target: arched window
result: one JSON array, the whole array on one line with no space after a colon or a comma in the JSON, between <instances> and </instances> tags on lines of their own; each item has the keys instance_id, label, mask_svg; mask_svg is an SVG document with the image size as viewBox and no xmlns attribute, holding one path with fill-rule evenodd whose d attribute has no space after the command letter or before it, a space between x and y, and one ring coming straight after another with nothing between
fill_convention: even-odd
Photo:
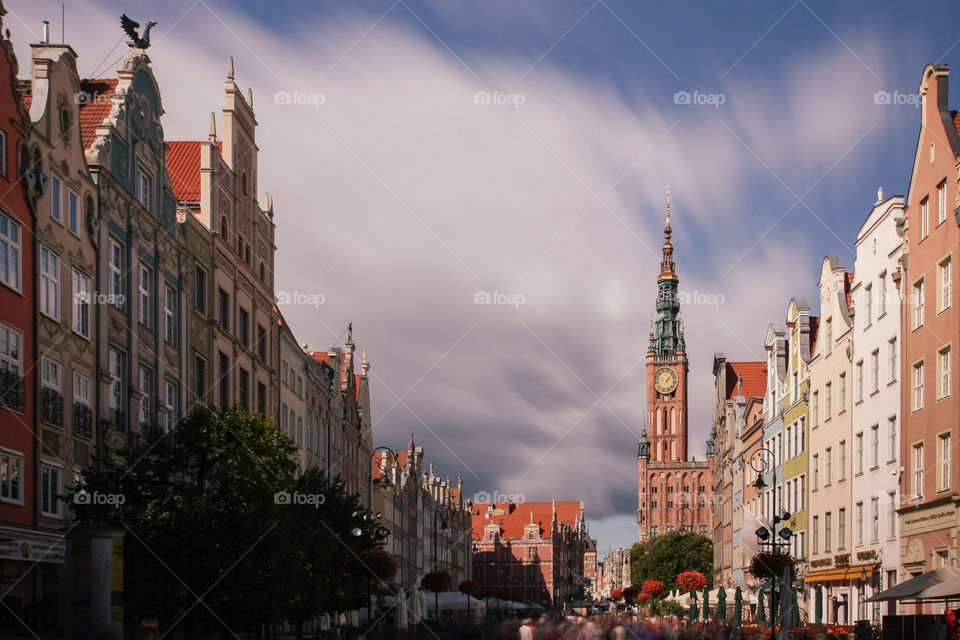
<instances>
[{"instance_id":1,"label":"arched window","mask_svg":"<svg viewBox=\"0 0 960 640\"><path fill-rule=\"evenodd\" d=\"M677 454L676 451L676 440L671 439L671 457L675 459Z\"/></svg>"},{"instance_id":2,"label":"arched window","mask_svg":"<svg viewBox=\"0 0 960 640\"><path fill-rule=\"evenodd\" d=\"M656 431L657 435L661 435L663 431L662 432L663 427L662 422L662 415L660 411L656 411Z\"/></svg>"},{"instance_id":3,"label":"arched window","mask_svg":"<svg viewBox=\"0 0 960 640\"><path fill-rule=\"evenodd\" d=\"M677 432L677 428L676 409L671 407L670 412L670 433L675 435Z\"/></svg>"}]
</instances>

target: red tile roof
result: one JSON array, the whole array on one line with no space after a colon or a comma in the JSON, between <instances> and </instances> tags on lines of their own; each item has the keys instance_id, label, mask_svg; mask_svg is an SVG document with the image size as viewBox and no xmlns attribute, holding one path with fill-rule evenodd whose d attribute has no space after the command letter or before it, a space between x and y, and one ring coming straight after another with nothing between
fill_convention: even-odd
<instances>
[{"instance_id":1,"label":"red tile roof","mask_svg":"<svg viewBox=\"0 0 960 640\"><path fill-rule=\"evenodd\" d=\"M110 98L115 92L118 80L113 78L110 79L89 79L81 80L80 85L81 90L93 98L80 105L79 121L81 129L81 136L84 149L89 149L96 139L96 129L109 115L112 109L112 102Z\"/></svg>"},{"instance_id":2,"label":"red tile roof","mask_svg":"<svg viewBox=\"0 0 960 640\"><path fill-rule=\"evenodd\" d=\"M206 142L202 141L167 141L168 152L166 158L167 169L170 176L175 196L178 201L196 202L200 200L201 194L200 174L201 154L201 146ZM222 153L222 141L216 141L218 151Z\"/></svg>"},{"instance_id":3,"label":"red tile roof","mask_svg":"<svg viewBox=\"0 0 960 640\"><path fill-rule=\"evenodd\" d=\"M379 480L381 476L381 462L386 452L379 451L374 454L374 458L372 466L372 476L374 481ZM404 470L407 466L408 456L408 451L397 451L397 463L400 468Z\"/></svg>"},{"instance_id":4,"label":"red tile roof","mask_svg":"<svg viewBox=\"0 0 960 640\"><path fill-rule=\"evenodd\" d=\"M542 538L550 538L553 502L499 503L490 503L485 502L472 504L472 526L474 540L484 540L484 527L491 522L500 526L500 536L502 540L523 540L524 527L531 522L531 513L533 522L539 524ZM558 520L572 528L581 514L579 502L558 502L556 503ZM494 510L499 509L503 510L503 514L486 517L487 509L492 506Z\"/></svg>"},{"instance_id":5,"label":"red tile roof","mask_svg":"<svg viewBox=\"0 0 960 640\"><path fill-rule=\"evenodd\" d=\"M748 399L752 397L761 397L765 396L767 377L767 362L727 362L725 398L732 399L738 394L738 379L742 381L742 395Z\"/></svg>"}]
</instances>

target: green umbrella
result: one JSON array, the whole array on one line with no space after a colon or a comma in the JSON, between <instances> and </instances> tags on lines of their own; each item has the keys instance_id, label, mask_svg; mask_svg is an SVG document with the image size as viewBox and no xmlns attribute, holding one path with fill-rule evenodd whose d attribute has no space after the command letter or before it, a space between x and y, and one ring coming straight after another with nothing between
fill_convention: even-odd
<instances>
[{"instance_id":1,"label":"green umbrella","mask_svg":"<svg viewBox=\"0 0 960 640\"><path fill-rule=\"evenodd\" d=\"M690 617L691 621L696 621L698 618L698 611L696 595L696 591L692 591L689 599L690 609Z\"/></svg>"},{"instance_id":2,"label":"green umbrella","mask_svg":"<svg viewBox=\"0 0 960 640\"><path fill-rule=\"evenodd\" d=\"M709 594L708 587L704 585L703 592L703 603L702 612L704 623L708 620L710 615L709 612Z\"/></svg>"},{"instance_id":3,"label":"green umbrella","mask_svg":"<svg viewBox=\"0 0 960 640\"><path fill-rule=\"evenodd\" d=\"M800 613L798 603L798 595L796 586L791 586L791 601L790 624L791 627L799 627L801 624Z\"/></svg>"},{"instance_id":4,"label":"green umbrella","mask_svg":"<svg viewBox=\"0 0 960 640\"><path fill-rule=\"evenodd\" d=\"M742 627L742 610L743 600L741 588L737 585L734 597L734 606L733 621L734 633L739 637L739 631Z\"/></svg>"},{"instance_id":5,"label":"green umbrella","mask_svg":"<svg viewBox=\"0 0 960 640\"><path fill-rule=\"evenodd\" d=\"M764 595L762 589L758 591L758 600L756 614L756 624L766 626L766 612L764 604Z\"/></svg>"},{"instance_id":6,"label":"green umbrella","mask_svg":"<svg viewBox=\"0 0 960 640\"><path fill-rule=\"evenodd\" d=\"M822 585L817 585L815 593L815 620L817 625L822 624L823 614L823 592Z\"/></svg>"},{"instance_id":7,"label":"green umbrella","mask_svg":"<svg viewBox=\"0 0 960 640\"><path fill-rule=\"evenodd\" d=\"M721 620L724 620L726 616L726 592L722 586L719 588L718 595L716 617Z\"/></svg>"}]
</instances>

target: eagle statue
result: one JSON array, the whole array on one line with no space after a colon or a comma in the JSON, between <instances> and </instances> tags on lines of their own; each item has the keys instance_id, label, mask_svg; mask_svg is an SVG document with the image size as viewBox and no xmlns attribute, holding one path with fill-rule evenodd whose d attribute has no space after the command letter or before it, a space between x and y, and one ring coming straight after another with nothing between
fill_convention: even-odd
<instances>
[{"instance_id":1,"label":"eagle statue","mask_svg":"<svg viewBox=\"0 0 960 640\"><path fill-rule=\"evenodd\" d=\"M129 47L140 49L147 49L150 45L150 40L149 33L152 27L158 23L154 20L147 20L145 23L142 37L138 35L139 23L131 19L124 13L121 17L121 25L124 31L130 38L127 43Z\"/></svg>"}]
</instances>

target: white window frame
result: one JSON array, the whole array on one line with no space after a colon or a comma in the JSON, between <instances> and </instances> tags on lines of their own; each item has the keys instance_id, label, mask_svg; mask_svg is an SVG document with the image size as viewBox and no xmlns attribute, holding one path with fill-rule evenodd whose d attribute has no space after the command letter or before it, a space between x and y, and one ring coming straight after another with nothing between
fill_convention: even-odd
<instances>
[{"instance_id":1,"label":"white window frame","mask_svg":"<svg viewBox=\"0 0 960 640\"><path fill-rule=\"evenodd\" d=\"M164 338L167 343L174 345L176 344L175 307L176 298L174 288L165 283L164 288Z\"/></svg>"},{"instance_id":2,"label":"white window frame","mask_svg":"<svg viewBox=\"0 0 960 640\"><path fill-rule=\"evenodd\" d=\"M61 363L46 356L41 356L41 386L55 390L59 392L61 390L62 376L62 372Z\"/></svg>"},{"instance_id":3,"label":"white window frame","mask_svg":"<svg viewBox=\"0 0 960 640\"><path fill-rule=\"evenodd\" d=\"M122 411L124 359L124 353L110 346L108 349L108 370L111 377L109 392L109 407L117 411Z\"/></svg>"},{"instance_id":4,"label":"white window frame","mask_svg":"<svg viewBox=\"0 0 960 640\"><path fill-rule=\"evenodd\" d=\"M912 388L912 407L913 411L918 411L923 409L924 405L924 361L920 360L912 366L913 373Z\"/></svg>"},{"instance_id":5,"label":"white window frame","mask_svg":"<svg viewBox=\"0 0 960 640\"><path fill-rule=\"evenodd\" d=\"M4 448L0 448L0 502L19 505L24 505L24 454ZM12 464L16 464L16 495L13 495L12 488L12 481L10 469Z\"/></svg>"},{"instance_id":6,"label":"white window frame","mask_svg":"<svg viewBox=\"0 0 960 640\"><path fill-rule=\"evenodd\" d=\"M108 293L110 298L110 302L117 308L122 308L124 300L123 285L123 269L124 261L123 246L119 241L112 237L108 238Z\"/></svg>"},{"instance_id":7,"label":"white window frame","mask_svg":"<svg viewBox=\"0 0 960 640\"><path fill-rule=\"evenodd\" d=\"M73 371L73 401L83 404L90 407L91 403L90 388L91 390L91 378L77 371Z\"/></svg>"},{"instance_id":8,"label":"white window frame","mask_svg":"<svg viewBox=\"0 0 960 640\"><path fill-rule=\"evenodd\" d=\"M865 327L869 327L872 323L873 316L872 309L873 300L872 291L872 285L867 285L864 289L864 299Z\"/></svg>"},{"instance_id":9,"label":"white window frame","mask_svg":"<svg viewBox=\"0 0 960 640\"><path fill-rule=\"evenodd\" d=\"M138 419L138 424L141 432L150 426L150 416L151 402L152 398L150 393L150 389L152 385L152 370L142 364L138 366L138 389L141 395L139 404Z\"/></svg>"},{"instance_id":10,"label":"white window frame","mask_svg":"<svg viewBox=\"0 0 960 640\"><path fill-rule=\"evenodd\" d=\"M946 192L946 178L937 185L938 201L937 224L943 223L947 217Z\"/></svg>"},{"instance_id":11,"label":"white window frame","mask_svg":"<svg viewBox=\"0 0 960 640\"><path fill-rule=\"evenodd\" d=\"M938 277L939 281L938 294L938 313L941 313L952 306L952 256L949 256L938 264Z\"/></svg>"},{"instance_id":12,"label":"white window frame","mask_svg":"<svg viewBox=\"0 0 960 640\"><path fill-rule=\"evenodd\" d=\"M949 431L938 435L939 458L938 491L946 491L950 489L951 483L952 464L951 459L951 443L952 441L951 434Z\"/></svg>"},{"instance_id":13,"label":"white window frame","mask_svg":"<svg viewBox=\"0 0 960 640\"><path fill-rule=\"evenodd\" d=\"M40 244L39 264L40 268L39 297L39 308L41 313L59 322L60 300L60 282L61 260L58 254L45 245Z\"/></svg>"},{"instance_id":14,"label":"white window frame","mask_svg":"<svg viewBox=\"0 0 960 640\"><path fill-rule=\"evenodd\" d=\"M864 452L863 445L864 443L863 432L858 432L855 436L855 464L854 473L859 474L863 473L863 464Z\"/></svg>"},{"instance_id":15,"label":"white window frame","mask_svg":"<svg viewBox=\"0 0 960 640\"><path fill-rule=\"evenodd\" d=\"M62 493L63 481L63 475L62 468L48 463L41 462L40 467L41 467L40 480L38 489L39 493L39 510L41 515L45 517L58 519L62 518L62 501L60 497ZM51 476L55 477L55 487L50 486ZM48 508L45 504L48 501L54 505L53 509Z\"/></svg>"},{"instance_id":16,"label":"white window frame","mask_svg":"<svg viewBox=\"0 0 960 640\"><path fill-rule=\"evenodd\" d=\"M922 277L913 284L913 322L912 329L918 329L924 325L924 305L925 299L924 282L924 278Z\"/></svg>"},{"instance_id":17,"label":"white window frame","mask_svg":"<svg viewBox=\"0 0 960 640\"><path fill-rule=\"evenodd\" d=\"M951 396L952 374L952 365L951 361L952 355L952 345L947 345L938 350L938 372L937 383L938 401Z\"/></svg>"},{"instance_id":18,"label":"white window frame","mask_svg":"<svg viewBox=\"0 0 960 640\"><path fill-rule=\"evenodd\" d=\"M887 272L883 271L879 277L880 288L879 295L879 308L878 319L886 314L887 298Z\"/></svg>"},{"instance_id":19,"label":"white window frame","mask_svg":"<svg viewBox=\"0 0 960 640\"><path fill-rule=\"evenodd\" d=\"M879 423L874 425L870 428L871 432L871 463L870 468L873 469L878 467L880 462L880 454L879 450L880 444L879 427Z\"/></svg>"},{"instance_id":20,"label":"white window frame","mask_svg":"<svg viewBox=\"0 0 960 640\"><path fill-rule=\"evenodd\" d=\"M0 282L17 292L21 291L21 261L22 253L21 246L23 241L22 226L20 222L0 212Z\"/></svg>"},{"instance_id":21,"label":"white window frame","mask_svg":"<svg viewBox=\"0 0 960 640\"><path fill-rule=\"evenodd\" d=\"M176 388L174 384L168 380L164 380L164 406L166 411L165 416L165 426L168 431L173 428L176 418L176 414L175 410L176 402Z\"/></svg>"},{"instance_id":22,"label":"white window frame","mask_svg":"<svg viewBox=\"0 0 960 640\"><path fill-rule=\"evenodd\" d=\"M152 270L148 265L141 262L138 265L138 315L139 323L149 328L153 326L151 322L152 316L151 294Z\"/></svg>"},{"instance_id":23,"label":"white window frame","mask_svg":"<svg viewBox=\"0 0 960 640\"><path fill-rule=\"evenodd\" d=\"M921 240L929 236L929 195L921 200Z\"/></svg>"},{"instance_id":24,"label":"white window frame","mask_svg":"<svg viewBox=\"0 0 960 640\"><path fill-rule=\"evenodd\" d=\"M889 457L888 461L894 461L898 458L899 452L899 448L897 442L898 438L897 429L897 416L889 416L887 420L888 432L888 445L889 449L888 453Z\"/></svg>"},{"instance_id":25,"label":"white window frame","mask_svg":"<svg viewBox=\"0 0 960 640\"><path fill-rule=\"evenodd\" d=\"M871 394L876 393L879 389L879 349L875 349L871 354L870 364L871 368L870 374L871 376Z\"/></svg>"},{"instance_id":26,"label":"white window frame","mask_svg":"<svg viewBox=\"0 0 960 640\"><path fill-rule=\"evenodd\" d=\"M90 337L90 309L91 305L90 278L76 269L72 270L72 284L73 292L72 301L72 330L77 334L89 339Z\"/></svg>"},{"instance_id":27,"label":"white window frame","mask_svg":"<svg viewBox=\"0 0 960 640\"><path fill-rule=\"evenodd\" d=\"M136 195L137 199L146 209L149 213L153 211L152 202L152 183L153 179L151 175L141 167L138 166L136 174Z\"/></svg>"},{"instance_id":28,"label":"white window frame","mask_svg":"<svg viewBox=\"0 0 960 640\"><path fill-rule=\"evenodd\" d=\"M855 402L859 402L863 400L863 367L864 363L863 360L859 360L855 365Z\"/></svg>"},{"instance_id":29,"label":"white window frame","mask_svg":"<svg viewBox=\"0 0 960 640\"><path fill-rule=\"evenodd\" d=\"M924 483L924 446L922 441L913 445L912 449L913 457L913 485L914 493L919 499L923 499Z\"/></svg>"},{"instance_id":30,"label":"white window frame","mask_svg":"<svg viewBox=\"0 0 960 640\"><path fill-rule=\"evenodd\" d=\"M898 340L897 336L893 336L888 342L888 384L895 382L898 378Z\"/></svg>"}]
</instances>

